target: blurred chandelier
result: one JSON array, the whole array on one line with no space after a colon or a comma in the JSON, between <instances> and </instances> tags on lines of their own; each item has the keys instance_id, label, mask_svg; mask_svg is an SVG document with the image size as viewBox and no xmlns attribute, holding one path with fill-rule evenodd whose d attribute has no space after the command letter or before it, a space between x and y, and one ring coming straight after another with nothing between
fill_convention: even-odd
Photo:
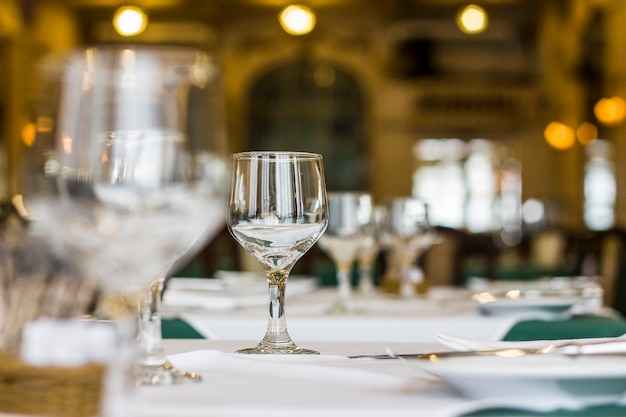
<instances>
[{"instance_id":1,"label":"blurred chandelier","mask_svg":"<svg viewBox=\"0 0 626 417\"><path fill-rule=\"evenodd\" d=\"M143 10L135 6L121 6L116 12L113 18L113 25L117 33L122 36L129 37L141 34L145 29L147 25L147 15Z\"/></svg>"},{"instance_id":2,"label":"blurred chandelier","mask_svg":"<svg viewBox=\"0 0 626 417\"><path fill-rule=\"evenodd\" d=\"M300 5L290 5L281 10L278 17L280 23L283 29L288 33L292 35L304 35L312 31L316 23L316 15L310 8Z\"/></svg>"},{"instance_id":3,"label":"blurred chandelier","mask_svg":"<svg viewBox=\"0 0 626 417\"><path fill-rule=\"evenodd\" d=\"M456 19L457 25L462 32L469 34L477 34L482 32L488 28L488 15L484 9L477 5L471 4L461 9L458 13Z\"/></svg>"}]
</instances>

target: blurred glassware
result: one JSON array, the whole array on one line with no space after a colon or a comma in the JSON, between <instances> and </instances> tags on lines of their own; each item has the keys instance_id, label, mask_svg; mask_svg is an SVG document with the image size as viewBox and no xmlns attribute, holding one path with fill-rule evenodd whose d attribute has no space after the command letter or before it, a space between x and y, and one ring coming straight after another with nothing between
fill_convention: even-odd
<instances>
[{"instance_id":1,"label":"blurred glassware","mask_svg":"<svg viewBox=\"0 0 626 417\"><path fill-rule=\"evenodd\" d=\"M269 292L269 313L267 329L264 337L255 347L238 350L237 353L265 354L319 354L313 350L301 348L294 343L288 333L284 311L285 291L289 275L296 262L311 248L324 232L328 223L328 211L325 181L321 155L303 152L245 152L232 155L233 166L227 225L234 239L259 262L266 274Z\"/></svg>"},{"instance_id":2,"label":"blurred glassware","mask_svg":"<svg viewBox=\"0 0 626 417\"><path fill-rule=\"evenodd\" d=\"M386 213L386 208L383 206L374 206L370 222L364 226L366 237L359 251L357 260L359 273L358 286L358 290L360 294L367 297L376 293L375 276L376 261L381 249L381 237L383 230Z\"/></svg>"},{"instance_id":3,"label":"blurred glassware","mask_svg":"<svg viewBox=\"0 0 626 417\"><path fill-rule=\"evenodd\" d=\"M328 227L324 235L319 239L319 247L335 262L338 291L338 299L333 311L340 312L349 312L354 310L354 305L352 297L352 288L351 277L353 265L368 238L367 227L371 224L373 213L372 197L369 193L351 192L333 192L328 194L328 200L329 218Z\"/></svg>"},{"instance_id":4,"label":"blurred glassware","mask_svg":"<svg viewBox=\"0 0 626 417\"><path fill-rule=\"evenodd\" d=\"M387 250L388 265L383 278L382 286L384 291L390 293L398 293L401 297L410 298L419 293L425 293L427 289L427 283L422 270L417 264L420 255L436 241L436 234L433 230L428 219L428 207L424 201L415 197L398 197L392 199L388 204L384 230L382 239Z\"/></svg>"},{"instance_id":5,"label":"blurred glassware","mask_svg":"<svg viewBox=\"0 0 626 417\"><path fill-rule=\"evenodd\" d=\"M131 46L118 45L78 49L48 58L42 64L36 140L29 152L24 188L25 204L34 221L30 233L45 239L58 254L78 267L84 279L94 280L103 293L99 307L107 317L137 320L134 310L142 299L154 280L165 275L177 261L209 241L224 223L227 182L226 146L221 75L218 65L210 55L185 47ZM168 366L164 356L153 350L159 346L160 335L155 330L156 321L140 324L139 341L141 348L138 369L142 371L138 383L146 383L145 374L151 367L155 373L148 383L157 385L181 382L175 375L160 372Z\"/></svg>"}]
</instances>

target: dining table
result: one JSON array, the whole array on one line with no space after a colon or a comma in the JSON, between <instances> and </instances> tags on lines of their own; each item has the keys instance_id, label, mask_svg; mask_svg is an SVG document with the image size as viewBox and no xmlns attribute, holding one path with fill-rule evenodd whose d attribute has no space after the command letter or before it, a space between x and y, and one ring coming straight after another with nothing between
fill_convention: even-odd
<instances>
[{"instance_id":1,"label":"dining table","mask_svg":"<svg viewBox=\"0 0 626 417\"><path fill-rule=\"evenodd\" d=\"M412 361L390 358L389 354L416 354L452 350L441 342L443 336L473 341L521 343L528 341L594 340L598 338L616 338L626 334L626 320L597 302L578 311L548 315L541 311L518 312L514 314L486 314L472 297L472 289L444 286L430 288L427 294L412 298L404 298L379 292L365 296L354 291L354 311L339 314L331 308L337 296L335 288L320 287L309 277L295 277L288 283L285 311L290 336L299 346L320 351L319 355L249 355L234 353L238 349L254 346L263 336L267 322L267 294L264 286L235 280L230 284L208 280L178 278L171 281L164 295L162 329L165 350L170 362L179 369L199 373L203 379L200 383L169 386L137 386L133 401L134 416L167 417L233 416L242 417L273 416L390 416L458 417L533 416L626 416L626 402L616 401L594 404L565 404L537 401L525 397L523 388L519 394L520 402L493 398L470 398L445 379L424 370Z\"/></svg>"},{"instance_id":2,"label":"dining table","mask_svg":"<svg viewBox=\"0 0 626 417\"><path fill-rule=\"evenodd\" d=\"M320 350L320 355L244 355L232 353L237 349L248 345L248 340L166 339L165 346L170 362L179 368L200 373L203 380L199 383L170 386L139 386L134 397L134 416L167 417L223 416L244 417L269 416L321 416L354 417L381 416L460 417L551 416L584 417L591 416L606 417L626 415L626 405L609 404L577 409L533 409L533 398L525 398L526 408L522 409L511 407L507 403L484 399L470 399L461 395L446 382L400 360L348 357L384 352L390 349L397 352L427 352L443 349L438 343L301 341L305 347Z\"/></svg>"}]
</instances>

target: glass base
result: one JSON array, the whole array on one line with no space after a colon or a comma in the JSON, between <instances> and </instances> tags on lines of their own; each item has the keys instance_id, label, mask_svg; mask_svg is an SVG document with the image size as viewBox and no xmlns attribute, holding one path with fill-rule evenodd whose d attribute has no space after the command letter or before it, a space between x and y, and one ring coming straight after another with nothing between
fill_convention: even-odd
<instances>
[{"instance_id":1,"label":"glass base","mask_svg":"<svg viewBox=\"0 0 626 417\"><path fill-rule=\"evenodd\" d=\"M139 385L166 386L201 382L202 379L200 375L196 373L183 371L176 368L168 362L154 365L137 365L135 371L135 375L138 386Z\"/></svg>"},{"instance_id":2,"label":"glass base","mask_svg":"<svg viewBox=\"0 0 626 417\"><path fill-rule=\"evenodd\" d=\"M297 346L293 343L282 345L284 344L275 345L267 343L262 341L255 347L250 348L246 348L235 351L235 353L248 354L303 354L316 355L320 354L319 352L314 350L301 348Z\"/></svg>"}]
</instances>

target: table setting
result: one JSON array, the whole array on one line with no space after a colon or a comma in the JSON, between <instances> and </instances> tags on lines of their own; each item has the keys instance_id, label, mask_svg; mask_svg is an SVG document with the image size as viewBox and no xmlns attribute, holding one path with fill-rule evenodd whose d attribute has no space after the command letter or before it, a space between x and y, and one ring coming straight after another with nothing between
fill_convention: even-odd
<instances>
[{"instance_id":1,"label":"table setting","mask_svg":"<svg viewBox=\"0 0 626 417\"><path fill-rule=\"evenodd\" d=\"M195 367L203 374L205 382L197 386L176 387L170 392L154 391L147 387L140 387L137 397L139 415L169 415L176 409L178 415L199 415L210 412L220 415L318 415L322 413L335 416L377 415L404 416L419 414L425 416L542 415L622 415L624 411L624 367L614 363L623 353L624 339L606 345L618 343L621 354L603 356L599 348L594 351L598 355L573 358L555 354L532 355L517 363L517 358L479 357L488 361L500 360L505 362L492 367L479 362L480 372L470 358L454 364L428 362L434 367L440 366L451 373L414 363L420 359L379 359L368 357L349 358L352 353L397 352L427 353L446 349L445 345L433 343L375 343L307 342L308 346L320 351L320 356L273 356L259 355L243 356L232 353L243 342L218 340L173 341L172 351L185 351L168 356L171 362L181 367ZM476 393L460 391L455 387L477 386ZM554 342L539 342L532 346L547 346ZM520 344L507 344L507 350ZM186 404L188 408L179 410L180 404ZM583 359L572 367L570 362ZM583 397L581 390L589 395Z\"/></svg>"},{"instance_id":2,"label":"table setting","mask_svg":"<svg viewBox=\"0 0 626 417\"><path fill-rule=\"evenodd\" d=\"M390 400L382 382L375 393L359 394L372 400L373 405L363 400L349 409L341 407L342 394L335 393L323 408L309 405L311 411L299 410L298 414L359 415L376 415L384 411L376 407L376 401L393 401L385 410L385 415L414 415L416 409L425 410L420 415L433 416L582 415L621 415L624 411L624 373L621 364L626 346L622 320L605 307L598 308L597 290L592 277L559 277L553 280L495 283L489 286L489 290L532 291L556 287L568 297L583 287L594 290L581 293L568 315L559 314L547 316L542 309L493 315L482 310L473 296L486 291L485 283L465 288L431 287L426 294L409 299L384 293L380 288L373 297L354 295L352 301L358 308L348 315L328 314L327 308L336 299L335 289L314 288L290 297L290 334L310 346L321 346L319 359L324 366L357 368L384 373L383 382L391 374L404 380L392 392L405 392L407 398ZM180 316L208 340L175 341L185 343L204 343L212 348L197 355L212 354L213 349L231 355L234 340L241 345L256 338L255 328L263 323L250 323L255 305L226 311L184 312ZM532 340L543 326L567 327L579 321L576 339L559 338L560 330L552 331L550 339ZM496 349L519 354L521 349L532 349L537 353L518 362L496 362L502 358L493 354ZM218 411L226 415L264 415L271 412L258 403L253 410L224 408ZM426 360L432 353L469 351L472 355L440 359L438 363ZM278 415L295 413L288 403L271 411ZM522 330L514 330L532 324L533 329L521 338ZM279 359L282 365L297 365L292 359ZM599 328L610 336L592 337ZM187 359L184 353L174 357L174 361ZM299 402L298 392L289 397ZM475 355L474 351L486 352L490 355ZM175 311L165 308L166 317ZM478 384L482 389L470 390ZM536 399L529 403L528 396ZM350 391L359 387L345 388Z\"/></svg>"},{"instance_id":3,"label":"table setting","mask_svg":"<svg viewBox=\"0 0 626 417\"><path fill-rule=\"evenodd\" d=\"M38 108L38 134L27 163L21 231L2 241L1 301L0 414L82 417L319 416L411 416L442 417L528 415L626 415L626 321L602 305L602 289L596 277L555 277L532 281L500 283L478 279L466 287L432 286L417 265L418 256L437 241L428 221L428 205L414 197L393 198L379 211L367 192L330 193L326 189L322 155L303 151L245 151L226 155L220 68L212 56L190 48L109 46L76 50L44 62L41 73L46 92ZM213 277L177 277L175 271L208 244L223 225L260 269L253 271L218 271ZM294 266L313 245L319 245L335 262L338 287L319 287L315 277L290 274ZM388 251L389 267L379 288L371 281L371 258L379 251ZM363 285L351 286L348 275L355 264L361 267ZM579 324L573 337L562 336L570 322ZM84 406L64 399L87 399Z\"/></svg>"},{"instance_id":4,"label":"table setting","mask_svg":"<svg viewBox=\"0 0 626 417\"><path fill-rule=\"evenodd\" d=\"M559 286L563 288L571 284L577 288L583 285L594 290L573 296L569 290L563 289L570 310L546 313L541 296L536 295L532 305L519 298L522 307L513 309L504 314L489 314L475 298L485 292L485 286L463 288L444 286L432 286L426 294L411 298L386 293L379 288L376 293L365 296L355 293L351 300L355 311L341 315L328 313L336 299L336 289L314 286L314 277L296 276L290 282L294 288L294 293L287 292L287 298L294 301L289 305L290 322L298 323L291 331L311 339L369 341L383 340L429 342L439 333L501 341L511 335L513 339L529 337L543 329L550 329L558 339L559 335L568 336L568 328L584 337L586 332L591 332L589 337L596 336L596 331L608 331L612 335L619 335L623 330L619 316L610 309L603 307L598 299L599 287L591 280L558 278ZM249 283L252 288L242 290L242 294L256 294L254 299L229 295L228 291L222 292L223 298L219 298L219 290L208 290L207 300L218 299L214 306L203 309L194 301L204 295L200 287L190 290L176 290L178 277L171 278L174 290L171 304L166 291L163 304L164 313L168 319L179 318L185 321L205 337L213 339L249 339L253 329L253 322L261 322L263 287L262 272L244 272L242 276L250 277L256 274L258 279ZM517 288L541 288L552 285L545 279L534 282L525 281ZM225 275L236 280L237 272L228 271ZM510 289L517 285L512 281L505 284ZM185 299L193 308L184 308ZM504 284L493 284L494 288L501 288ZM557 297L550 295L549 302Z\"/></svg>"},{"instance_id":5,"label":"table setting","mask_svg":"<svg viewBox=\"0 0 626 417\"><path fill-rule=\"evenodd\" d=\"M331 367L341 382L353 369L381 374L357 376L365 385L342 382L341 387L331 386L332 395L321 389L316 390L328 400L322 405L310 404L300 398L300 386L309 396L308 388L296 378L290 381L289 399L279 406L266 404L262 399L250 406L224 404L215 410L221 415L287 415L291 414L366 415L414 415L417 408L426 416L503 416L526 415L603 416L624 414L624 371L622 363L626 347L622 320L603 307L598 310L597 289L592 278L560 277L552 281L492 283L489 290L528 291L557 287L569 297L581 287L592 288L593 297L582 293L567 317L561 313L548 317L542 309L493 315L482 310L473 296L486 290L485 285L465 288L431 287L426 294L409 299L384 293L380 288L374 296L353 295L352 301L357 308L351 314L328 314L327 308L336 298L335 289L313 288L289 298L290 335L321 352L315 359L295 360L281 357L275 371L279 375L283 366L291 368L290 372L310 372L316 375L317 370L299 371L301 365ZM165 340L171 342L209 346L196 352L176 353L170 359L188 366L187 360L197 354L205 364L225 353L229 358L220 364L230 364L229 371L241 366L234 362L236 347L256 338L261 321L251 322L255 305L225 311L183 312L180 316L208 340ZM531 335L543 326L567 327L577 321L583 322L575 339L559 338L559 331L552 331L550 339L533 340ZM533 323L534 331L527 334L529 341L514 335L516 327ZM236 379L233 385L256 387L252 370L245 382ZM431 362L432 354L463 353L460 357L445 357ZM608 337L592 337L599 327L612 334ZM360 392L371 388L366 382L375 380L375 392ZM353 402L349 400L356 390L363 399ZM166 317L175 312L165 305ZM293 408L295 404L307 404L307 407ZM208 372L223 372L219 367ZM199 400L194 406L203 409ZM244 362L243 367L256 366ZM529 353L522 359L522 350Z\"/></svg>"}]
</instances>

